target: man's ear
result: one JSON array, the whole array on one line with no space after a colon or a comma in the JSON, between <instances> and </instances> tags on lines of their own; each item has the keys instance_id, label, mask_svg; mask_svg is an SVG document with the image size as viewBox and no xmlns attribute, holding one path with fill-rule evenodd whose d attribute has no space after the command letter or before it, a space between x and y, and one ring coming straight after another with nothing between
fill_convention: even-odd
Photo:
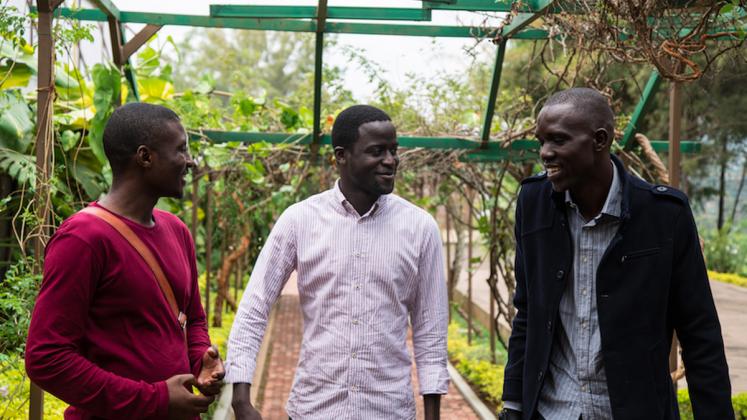
<instances>
[{"instance_id":1,"label":"man's ear","mask_svg":"<svg viewBox=\"0 0 747 420\"><path fill-rule=\"evenodd\" d=\"M345 148L341 146L338 146L334 147L334 153L336 161L339 164L345 164L346 162L345 152Z\"/></svg>"},{"instance_id":2,"label":"man's ear","mask_svg":"<svg viewBox=\"0 0 747 420\"><path fill-rule=\"evenodd\" d=\"M148 168L152 166L152 162L153 156L152 151L148 147L144 145L140 145L137 149L135 154L135 158L137 165L144 168Z\"/></svg>"},{"instance_id":3,"label":"man's ear","mask_svg":"<svg viewBox=\"0 0 747 420\"><path fill-rule=\"evenodd\" d=\"M612 139L612 135L604 128L600 128L595 131L594 136L594 149L596 152L600 152L610 148Z\"/></svg>"}]
</instances>

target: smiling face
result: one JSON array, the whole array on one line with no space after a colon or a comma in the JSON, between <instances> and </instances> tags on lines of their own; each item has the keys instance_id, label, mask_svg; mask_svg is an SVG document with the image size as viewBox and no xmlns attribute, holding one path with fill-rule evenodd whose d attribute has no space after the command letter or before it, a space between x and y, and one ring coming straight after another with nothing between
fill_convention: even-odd
<instances>
[{"instance_id":1,"label":"smiling face","mask_svg":"<svg viewBox=\"0 0 747 420\"><path fill-rule=\"evenodd\" d=\"M587 183L595 181L604 162L609 161L609 144L611 136L605 128L599 128L592 118L570 103L562 103L544 107L540 113L537 121L536 136L540 143L540 156L550 181L554 190L561 192L568 190L573 191L582 189Z\"/></svg>"},{"instance_id":2,"label":"smiling face","mask_svg":"<svg viewBox=\"0 0 747 420\"><path fill-rule=\"evenodd\" d=\"M397 151L398 146L395 126L389 121L376 121L363 124L358 129L359 137L348 147L337 147L335 151L340 170L340 176L345 183L359 192L374 199L384 194L388 194L393 191L396 173L399 162Z\"/></svg>"},{"instance_id":3,"label":"smiling face","mask_svg":"<svg viewBox=\"0 0 747 420\"><path fill-rule=\"evenodd\" d=\"M149 151L149 165L145 180L159 197L167 197L182 198L184 187L186 182L185 177L188 171L195 166L194 161L191 159L187 145L187 137L184 129L179 121L171 120L164 123L163 130Z\"/></svg>"}]
</instances>

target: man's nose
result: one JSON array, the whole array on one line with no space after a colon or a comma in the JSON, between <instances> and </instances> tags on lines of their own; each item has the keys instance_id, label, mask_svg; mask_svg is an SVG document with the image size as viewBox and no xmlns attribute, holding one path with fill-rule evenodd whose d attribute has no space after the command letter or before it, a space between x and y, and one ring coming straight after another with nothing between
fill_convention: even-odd
<instances>
[{"instance_id":1,"label":"man's nose","mask_svg":"<svg viewBox=\"0 0 747 420\"><path fill-rule=\"evenodd\" d=\"M394 153L390 151L386 151L386 154L382 163L387 166L394 166L398 164L399 160L398 156Z\"/></svg>"},{"instance_id":2,"label":"man's nose","mask_svg":"<svg viewBox=\"0 0 747 420\"><path fill-rule=\"evenodd\" d=\"M551 160L554 156L554 151L548 141L540 146L539 155L542 161Z\"/></svg>"},{"instance_id":3,"label":"man's nose","mask_svg":"<svg viewBox=\"0 0 747 420\"><path fill-rule=\"evenodd\" d=\"M187 162L186 163L188 169L193 170L196 168L196 163L191 156L188 156L187 158Z\"/></svg>"}]
</instances>

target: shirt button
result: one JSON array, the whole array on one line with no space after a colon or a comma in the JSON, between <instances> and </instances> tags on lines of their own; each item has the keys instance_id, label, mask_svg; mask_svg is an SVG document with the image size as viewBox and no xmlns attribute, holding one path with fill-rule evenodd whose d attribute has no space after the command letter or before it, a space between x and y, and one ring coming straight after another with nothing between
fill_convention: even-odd
<instances>
[{"instance_id":1,"label":"shirt button","mask_svg":"<svg viewBox=\"0 0 747 420\"><path fill-rule=\"evenodd\" d=\"M583 391L581 392L586 392L587 390L587 389L586 385L582 385L581 390Z\"/></svg>"},{"instance_id":2,"label":"shirt button","mask_svg":"<svg viewBox=\"0 0 747 420\"><path fill-rule=\"evenodd\" d=\"M556 274L556 278L558 279L562 279L564 276L564 272L563 270L559 270Z\"/></svg>"},{"instance_id":3,"label":"shirt button","mask_svg":"<svg viewBox=\"0 0 747 420\"><path fill-rule=\"evenodd\" d=\"M581 260L585 263L588 262L588 257L583 257L583 260Z\"/></svg>"},{"instance_id":4,"label":"shirt button","mask_svg":"<svg viewBox=\"0 0 747 420\"><path fill-rule=\"evenodd\" d=\"M357 353L355 352L354 351L351 355L351 356L353 359L357 358Z\"/></svg>"},{"instance_id":5,"label":"shirt button","mask_svg":"<svg viewBox=\"0 0 747 420\"><path fill-rule=\"evenodd\" d=\"M538 380L542 380L543 376L543 372L541 372L543 371L539 372L538 376Z\"/></svg>"},{"instance_id":6,"label":"shirt button","mask_svg":"<svg viewBox=\"0 0 747 420\"><path fill-rule=\"evenodd\" d=\"M582 288L581 293L583 296L586 296L586 289L584 288Z\"/></svg>"},{"instance_id":7,"label":"shirt button","mask_svg":"<svg viewBox=\"0 0 747 420\"><path fill-rule=\"evenodd\" d=\"M355 252L354 255L356 257L360 257L361 255L361 253L359 252Z\"/></svg>"},{"instance_id":8,"label":"shirt button","mask_svg":"<svg viewBox=\"0 0 747 420\"><path fill-rule=\"evenodd\" d=\"M352 386L351 386L350 390L353 392L357 392L359 388L357 387L359 386L354 385Z\"/></svg>"},{"instance_id":9,"label":"shirt button","mask_svg":"<svg viewBox=\"0 0 747 420\"><path fill-rule=\"evenodd\" d=\"M550 330L552 329L552 321L548 321L547 325L547 329Z\"/></svg>"},{"instance_id":10,"label":"shirt button","mask_svg":"<svg viewBox=\"0 0 747 420\"><path fill-rule=\"evenodd\" d=\"M361 287L360 283L356 283L355 286L354 286L356 290L359 290Z\"/></svg>"},{"instance_id":11,"label":"shirt button","mask_svg":"<svg viewBox=\"0 0 747 420\"><path fill-rule=\"evenodd\" d=\"M359 323L358 319L353 319L352 322L353 325L358 325Z\"/></svg>"}]
</instances>

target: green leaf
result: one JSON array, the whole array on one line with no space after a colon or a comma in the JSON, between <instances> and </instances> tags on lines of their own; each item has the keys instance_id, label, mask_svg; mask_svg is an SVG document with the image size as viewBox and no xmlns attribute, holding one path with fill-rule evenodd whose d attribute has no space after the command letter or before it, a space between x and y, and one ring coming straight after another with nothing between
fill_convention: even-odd
<instances>
[{"instance_id":1,"label":"green leaf","mask_svg":"<svg viewBox=\"0 0 747 420\"><path fill-rule=\"evenodd\" d=\"M94 154L102 165L107 162L103 147L103 133L106 122L113 111L115 100L119 98L121 94L121 75L118 69L100 64L96 64L93 69L92 73L94 85L94 96L93 100L96 113L91 123L89 138L89 144Z\"/></svg>"},{"instance_id":2,"label":"green leaf","mask_svg":"<svg viewBox=\"0 0 747 420\"><path fill-rule=\"evenodd\" d=\"M64 130L60 136L60 141L63 151L68 151L72 149L78 142L79 137L76 133L70 130Z\"/></svg>"},{"instance_id":3,"label":"green leaf","mask_svg":"<svg viewBox=\"0 0 747 420\"><path fill-rule=\"evenodd\" d=\"M719 15L724 15L729 14L733 11L735 7L734 4L728 3L729 4L725 4L721 9L720 8Z\"/></svg>"},{"instance_id":4,"label":"green leaf","mask_svg":"<svg viewBox=\"0 0 747 420\"><path fill-rule=\"evenodd\" d=\"M13 178L17 180L19 184L32 186L35 184L36 176L36 170L35 157L30 155L23 154L13 150L7 149L0 149L0 171L6 172Z\"/></svg>"},{"instance_id":5,"label":"green leaf","mask_svg":"<svg viewBox=\"0 0 747 420\"><path fill-rule=\"evenodd\" d=\"M19 91L0 91L0 147L20 152L24 152L29 146L34 129L33 114L27 103L22 97Z\"/></svg>"},{"instance_id":6,"label":"green leaf","mask_svg":"<svg viewBox=\"0 0 747 420\"><path fill-rule=\"evenodd\" d=\"M73 174L75 178L84 190L89 198L94 199L98 199L100 195L106 191L106 187L102 181L100 173L96 172L87 166L86 165L76 164L73 168Z\"/></svg>"},{"instance_id":7,"label":"green leaf","mask_svg":"<svg viewBox=\"0 0 747 420\"><path fill-rule=\"evenodd\" d=\"M17 63L0 66L0 89L5 89L3 90L19 87L26 87L28 84L34 72L30 67L22 63L18 62Z\"/></svg>"}]
</instances>

